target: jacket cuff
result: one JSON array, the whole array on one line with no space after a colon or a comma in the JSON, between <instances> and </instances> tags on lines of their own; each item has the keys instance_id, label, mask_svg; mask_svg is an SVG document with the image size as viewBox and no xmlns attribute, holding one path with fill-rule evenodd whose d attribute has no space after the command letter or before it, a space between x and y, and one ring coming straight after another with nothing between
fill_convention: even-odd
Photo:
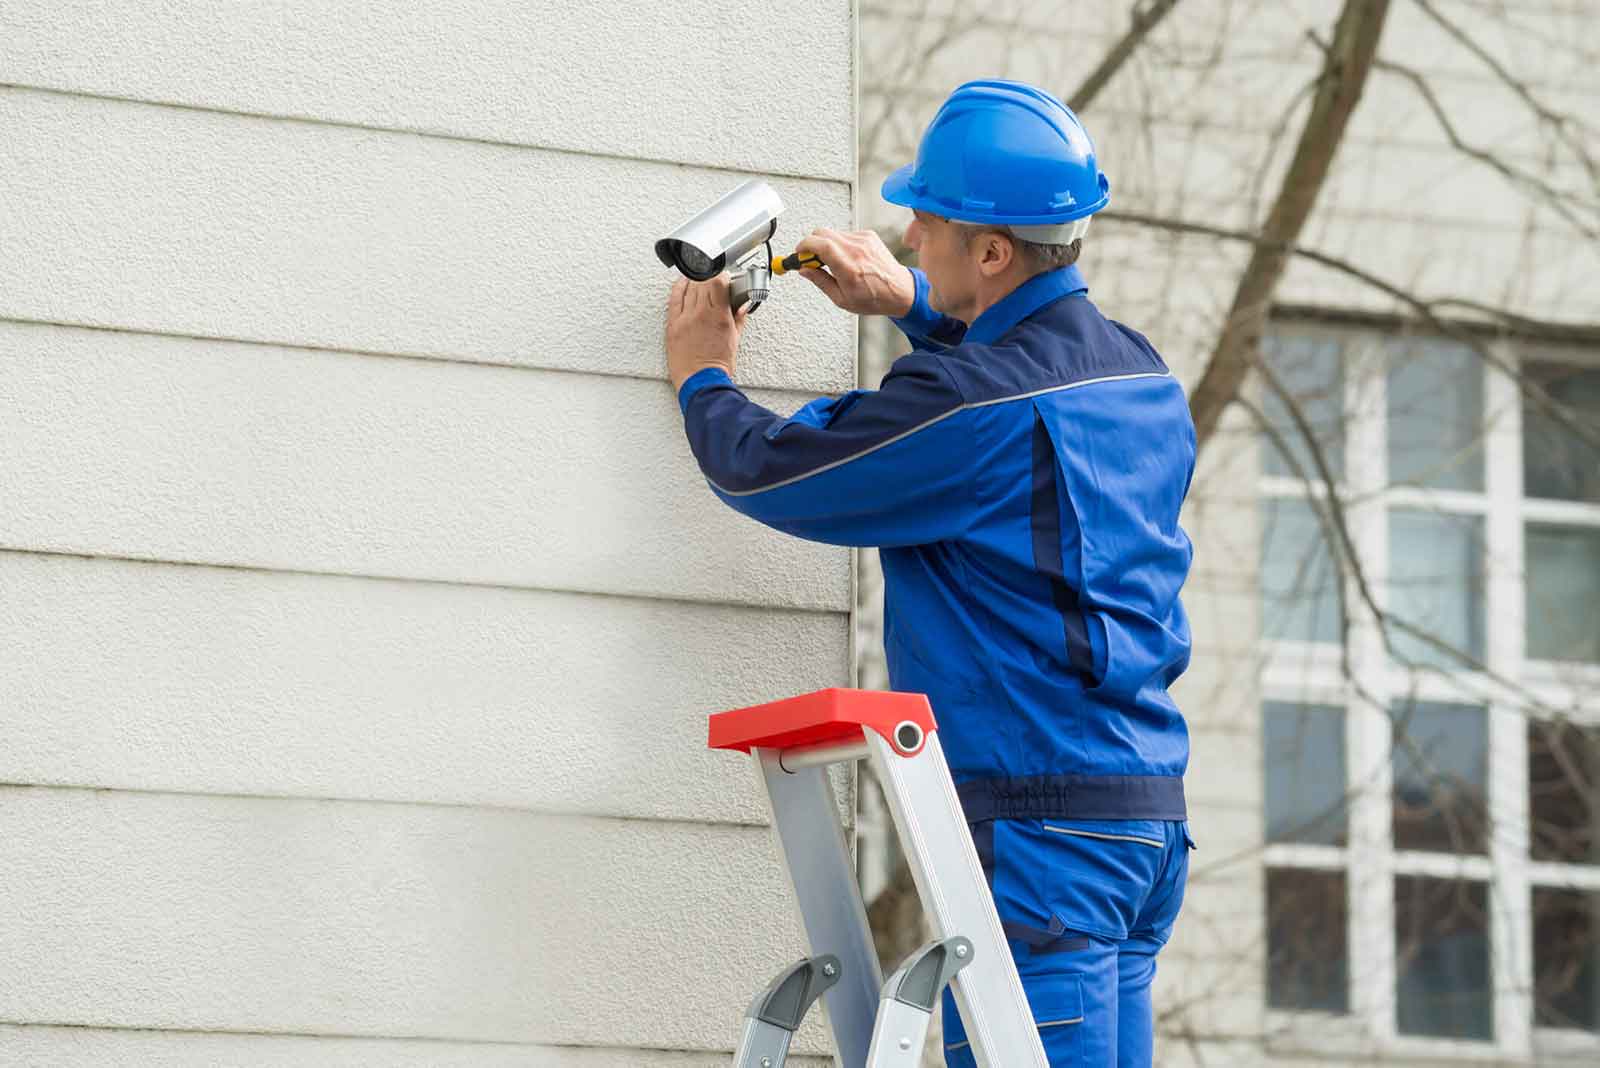
<instances>
[{"instance_id":1,"label":"jacket cuff","mask_svg":"<svg viewBox=\"0 0 1600 1068\"><path fill-rule=\"evenodd\" d=\"M894 324L910 338L925 338L943 322L944 316L932 309L929 303L929 284L925 274L917 268L908 268L913 276L915 287L914 301L912 307L905 316L891 319Z\"/></svg>"},{"instance_id":2,"label":"jacket cuff","mask_svg":"<svg viewBox=\"0 0 1600 1068\"><path fill-rule=\"evenodd\" d=\"M680 387L677 395L681 412L686 413L690 402L695 394L705 388L722 385L733 386L732 378L720 367L706 367L692 374Z\"/></svg>"}]
</instances>

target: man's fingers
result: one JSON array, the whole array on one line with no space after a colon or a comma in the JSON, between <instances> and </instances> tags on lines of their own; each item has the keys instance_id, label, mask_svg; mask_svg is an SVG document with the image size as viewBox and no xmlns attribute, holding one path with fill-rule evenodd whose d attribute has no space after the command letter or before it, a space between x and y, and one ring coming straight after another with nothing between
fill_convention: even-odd
<instances>
[{"instance_id":1,"label":"man's fingers","mask_svg":"<svg viewBox=\"0 0 1600 1068\"><path fill-rule=\"evenodd\" d=\"M853 269L855 257L834 231L819 229L797 243L797 251L813 253L826 265L835 270Z\"/></svg>"},{"instance_id":2,"label":"man's fingers","mask_svg":"<svg viewBox=\"0 0 1600 1068\"><path fill-rule=\"evenodd\" d=\"M686 300L686 309L696 314L702 314L720 309L724 311L729 310L730 304L729 294L730 284L728 279L724 274L702 282L689 282Z\"/></svg>"},{"instance_id":3,"label":"man's fingers","mask_svg":"<svg viewBox=\"0 0 1600 1068\"><path fill-rule=\"evenodd\" d=\"M815 285L836 305L843 307L841 290L838 281L826 271L815 268L804 268L801 272L802 276Z\"/></svg>"},{"instance_id":4,"label":"man's fingers","mask_svg":"<svg viewBox=\"0 0 1600 1068\"><path fill-rule=\"evenodd\" d=\"M685 309L685 304L688 293L689 284L687 279L680 276L674 284L670 293L668 302L669 318L674 318L682 314Z\"/></svg>"}]
</instances>

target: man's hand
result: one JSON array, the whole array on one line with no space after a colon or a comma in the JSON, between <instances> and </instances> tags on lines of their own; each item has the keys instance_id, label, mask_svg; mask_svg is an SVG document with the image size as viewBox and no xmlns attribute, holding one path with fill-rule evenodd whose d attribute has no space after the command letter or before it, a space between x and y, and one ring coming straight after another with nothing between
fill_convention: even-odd
<instances>
[{"instance_id":1,"label":"man's hand","mask_svg":"<svg viewBox=\"0 0 1600 1068\"><path fill-rule=\"evenodd\" d=\"M796 244L796 252L815 254L827 269L805 268L801 274L820 288L837 307L858 315L904 316L912 309L915 293L915 284L909 269L898 262L876 232L870 230L843 232L820 228Z\"/></svg>"},{"instance_id":2,"label":"man's hand","mask_svg":"<svg viewBox=\"0 0 1600 1068\"><path fill-rule=\"evenodd\" d=\"M738 343L749 313L749 305L742 307L736 316L730 309L728 276L720 275L704 282L692 282L680 276L669 294L666 333L668 372L675 393L694 372L709 367L719 367L733 377Z\"/></svg>"}]
</instances>

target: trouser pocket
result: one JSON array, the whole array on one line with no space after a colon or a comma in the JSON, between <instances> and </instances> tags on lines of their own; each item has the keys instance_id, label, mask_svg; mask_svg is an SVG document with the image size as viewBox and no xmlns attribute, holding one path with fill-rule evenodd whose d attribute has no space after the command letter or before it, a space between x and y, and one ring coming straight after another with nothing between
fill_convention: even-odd
<instances>
[{"instance_id":1,"label":"trouser pocket","mask_svg":"<svg viewBox=\"0 0 1600 1068\"><path fill-rule=\"evenodd\" d=\"M1024 989L1050 1067L1088 1065L1093 1061L1085 1058L1081 1036L1084 1032L1085 1012L1081 978L1075 975L1024 976ZM973 1068L977 1063L970 1038L955 1008L953 998L947 989L944 999L944 1049L947 1068Z\"/></svg>"}]
</instances>

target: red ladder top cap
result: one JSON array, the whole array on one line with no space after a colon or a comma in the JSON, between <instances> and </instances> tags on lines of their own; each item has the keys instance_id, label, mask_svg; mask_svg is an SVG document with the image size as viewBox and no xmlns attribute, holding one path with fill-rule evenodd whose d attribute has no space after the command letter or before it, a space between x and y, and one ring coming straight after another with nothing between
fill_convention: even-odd
<instances>
[{"instance_id":1,"label":"red ladder top cap","mask_svg":"<svg viewBox=\"0 0 1600 1068\"><path fill-rule=\"evenodd\" d=\"M782 749L860 739L862 728L873 729L893 744L893 728L908 720L920 726L925 734L936 730L930 704L924 694L831 688L779 701L716 713L709 717L709 748L747 752L756 747Z\"/></svg>"}]
</instances>

